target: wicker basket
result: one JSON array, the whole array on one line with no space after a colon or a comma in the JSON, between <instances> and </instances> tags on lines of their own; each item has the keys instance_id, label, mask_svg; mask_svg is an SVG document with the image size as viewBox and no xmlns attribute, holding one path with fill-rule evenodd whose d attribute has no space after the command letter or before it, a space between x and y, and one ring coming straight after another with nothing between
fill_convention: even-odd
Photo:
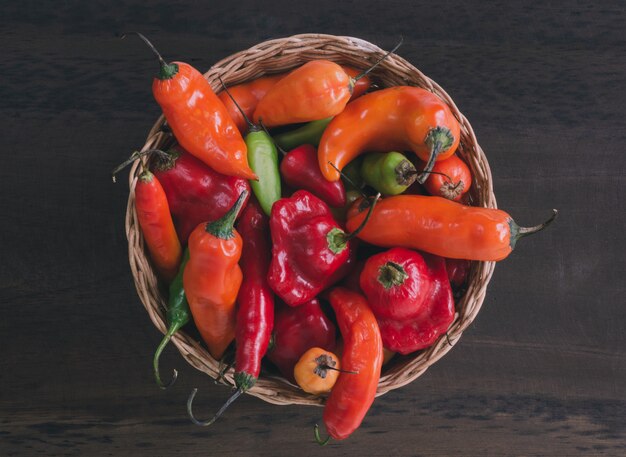
<instances>
[{"instance_id":1,"label":"wicker basket","mask_svg":"<svg viewBox=\"0 0 626 457\"><path fill-rule=\"evenodd\" d=\"M264 42L251 48L228 57L215 64L205 75L216 92L220 90L219 75L229 85L245 82L267 74L284 72L313 59L324 58L363 69L385 53L380 48L360 39L316 34L304 34ZM403 386L417 378L450 350L477 315L485 296L486 288L494 269L494 262L473 262L467 291L457 304L457 313L446 337L442 337L432 347L409 356L397 357L383 371L378 387L377 396ZM489 165L469 123L445 91L404 59L393 54L372 72L371 77L378 86L410 85L424 88L434 93L447 103L461 125L461 138L458 153L470 167L474 178L472 193L473 205L496 208ZM132 167L129 178L130 190L126 216L126 230L129 246L129 260L137 291L154 325L162 332L166 332L165 315L166 298L161 294L154 271L146 255L142 235L137 222L134 201L134 192L139 166L138 160ZM322 405L326 398L307 394L280 376L263 374L248 393L274 404ZM211 357L201 343L193 339L183 331L179 331L172 340L189 364L213 377L217 378L219 363ZM143 150L160 147L170 138L161 130L164 120L162 116L151 129ZM233 372L229 369L222 382L233 384Z\"/></svg>"}]
</instances>

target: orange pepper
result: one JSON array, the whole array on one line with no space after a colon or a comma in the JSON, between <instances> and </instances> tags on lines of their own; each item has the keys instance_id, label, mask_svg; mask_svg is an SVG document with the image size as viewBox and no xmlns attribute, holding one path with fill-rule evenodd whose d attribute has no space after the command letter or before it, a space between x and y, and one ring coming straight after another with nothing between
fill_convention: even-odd
<instances>
[{"instance_id":1,"label":"orange pepper","mask_svg":"<svg viewBox=\"0 0 626 457\"><path fill-rule=\"evenodd\" d=\"M258 78L250 82L236 85L229 87L232 96L239 105L248 118L252 118L255 110L259 102L274 85L287 75L283 74L272 75ZM240 111L232 100L225 91L221 91L218 95L240 132L243 133L247 131L248 127L247 123ZM371 85L371 79L366 76L356 80L351 98L351 100L361 95L367 91ZM360 71L354 68L346 66L341 66L348 76L355 78L360 74Z\"/></svg>"},{"instance_id":2,"label":"orange pepper","mask_svg":"<svg viewBox=\"0 0 626 457\"><path fill-rule=\"evenodd\" d=\"M352 94L351 79L339 64L326 60L315 60L306 63L291 72L273 86L260 101L254 113L254 123L260 122L269 127L305 122L322 119L339 114L345 107Z\"/></svg>"},{"instance_id":3,"label":"orange pepper","mask_svg":"<svg viewBox=\"0 0 626 457\"><path fill-rule=\"evenodd\" d=\"M369 221L358 235L359 238L373 245L385 247L403 247L421 250L447 258L489 261L497 261L506 258L513 250L518 239L541 230L553 221L557 214L556 209L549 220L535 227L520 227L504 210L467 206L441 197L413 195L399 195L380 200L373 211ZM350 208L346 225L348 232L359 227L365 216L365 211L361 211L361 205L357 202Z\"/></svg>"},{"instance_id":4,"label":"orange pepper","mask_svg":"<svg viewBox=\"0 0 626 457\"><path fill-rule=\"evenodd\" d=\"M159 74L154 78L152 86L153 94L161 108L174 135L183 148L221 174L249 179L257 179L256 175L248 166L246 145L234 122L204 76L191 65L181 62L166 63L151 43L141 33L133 32L139 36L158 57L160 65Z\"/></svg>"},{"instance_id":5,"label":"orange pepper","mask_svg":"<svg viewBox=\"0 0 626 457\"><path fill-rule=\"evenodd\" d=\"M162 277L169 282L176 276L182 257L182 249L174 226L165 192L157 178L145 168L139 176L135 189L135 207L138 221L142 231L148 250L157 270Z\"/></svg>"},{"instance_id":6,"label":"orange pepper","mask_svg":"<svg viewBox=\"0 0 626 457\"><path fill-rule=\"evenodd\" d=\"M294 368L294 377L297 383L305 392L317 395L331 391L338 378L341 366L338 357L334 354L318 347L313 347L303 354Z\"/></svg>"},{"instance_id":7,"label":"orange pepper","mask_svg":"<svg viewBox=\"0 0 626 457\"><path fill-rule=\"evenodd\" d=\"M433 173L428 176L424 184L424 186L431 195L444 197L451 200L458 201L462 199L463 195L467 193L471 187L472 181L472 176L469 167L455 154L444 160L437 161L432 169Z\"/></svg>"},{"instance_id":8,"label":"orange pepper","mask_svg":"<svg viewBox=\"0 0 626 457\"><path fill-rule=\"evenodd\" d=\"M221 219L198 226L189 237L188 246L190 256L183 275L183 285L195 323L213 358L219 360L235 336L235 303L242 281L242 271L238 264L242 251L242 238L233 227L234 221L246 198L248 192L244 190L234 205Z\"/></svg>"},{"instance_id":9,"label":"orange pepper","mask_svg":"<svg viewBox=\"0 0 626 457\"><path fill-rule=\"evenodd\" d=\"M405 86L396 86L367 94L347 105L343 112L335 117L327 127L321 139L318 151L319 164L323 174L330 181L337 181L340 177L339 171L360 154L367 151L383 152L410 149L416 153L418 157L428 163L424 171L430 171L436 160L441 160L451 156L458 146L460 137L460 125L446 104L434 94L421 88ZM423 173L418 179L421 185L427 177L427 173Z\"/></svg>"}]
</instances>

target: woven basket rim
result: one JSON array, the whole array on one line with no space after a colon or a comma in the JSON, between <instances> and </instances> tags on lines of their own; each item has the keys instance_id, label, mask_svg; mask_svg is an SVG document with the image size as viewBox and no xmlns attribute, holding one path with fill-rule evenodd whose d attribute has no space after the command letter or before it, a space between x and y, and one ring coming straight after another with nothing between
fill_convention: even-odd
<instances>
[{"instance_id":1,"label":"woven basket rim","mask_svg":"<svg viewBox=\"0 0 626 457\"><path fill-rule=\"evenodd\" d=\"M308 33L268 40L226 57L215 64L204 74L215 91L219 92L218 76L229 84L241 83L265 74L283 72L313 58L321 57L341 63L350 63L363 66L386 52L377 46L363 39L347 36ZM377 392L379 396L412 382L448 352L459 340L464 331L473 321L481 308L496 262L473 262L467 290L460 301L456 303L457 313L445 337L440 338L433 346L409 356L403 356L381 375ZM472 170L478 205L493 208L497 207L489 165L469 122L458 109L449 95L436 83L400 56L393 54L372 73L372 78L386 85L415 85L429 90L446 102L461 125L461 139L459 153ZM154 325L164 334L166 330L165 316L166 300L159 292L157 277L144 251L143 237L138 225L134 205L134 192L140 163L150 158L144 158L134 162L129 174L129 195L126 214L125 226L129 247L129 261L137 292ZM281 376L262 374L256 385L246 393L274 404L324 405L325 397L307 394ZM171 338L183 357L190 365L216 379L219 371L219 363L212 358L200 342L193 339L182 329ZM155 148L167 141L168 135L161 130L165 119L162 114L150 130L142 151ZM234 385L232 368L219 380L222 384Z\"/></svg>"}]
</instances>

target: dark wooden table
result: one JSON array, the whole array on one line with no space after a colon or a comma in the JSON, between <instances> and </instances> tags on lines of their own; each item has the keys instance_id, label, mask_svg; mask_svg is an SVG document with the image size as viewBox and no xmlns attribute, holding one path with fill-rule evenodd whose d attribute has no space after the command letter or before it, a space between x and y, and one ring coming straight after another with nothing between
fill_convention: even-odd
<instances>
[{"instance_id":1,"label":"dark wooden table","mask_svg":"<svg viewBox=\"0 0 626 457\"><path fill-rule=\"evenodd\" d=\"M431 2L396 1L378 2L162 2L48 2L3 2L1 8L0 121L4 151L0 167L1 235L0 294L0 456L166 456L289 456L293 455L440 456L624 455L626 410L624 186L626 18L624 2L564 2L524 1L513 7L507 2ZM498 203L524 225L546 218L553 206L562 212L551 230L521 242L517 251L497 266L481 313L453 351L412 384L378 399L360 429L347 441L320 449L312 442L312 425L320 420L322 409L296 406L276 407L251 397L242 398L211 428L197 428L186 418L185 401L192 387L201 387L196 408L203 417L220 407L228 392L186 364L172 347L165 353L163 368L178 367L181 375L176 387L164 393L154 385L149 357L161 336L150 322L136 294L128 266L123 221L128 190L124 180L113 186L108 172L141 144L159 112L149 87L156 68L154 58L138 40L117 40L114 33L138 29L148 34L166 57L186 60L204 70L223 57L266 39L310 32L358 36L388 49L402 34L406 42L398 52L445 88L471 122L492 166Z\"/></svg>"}]
</instances>

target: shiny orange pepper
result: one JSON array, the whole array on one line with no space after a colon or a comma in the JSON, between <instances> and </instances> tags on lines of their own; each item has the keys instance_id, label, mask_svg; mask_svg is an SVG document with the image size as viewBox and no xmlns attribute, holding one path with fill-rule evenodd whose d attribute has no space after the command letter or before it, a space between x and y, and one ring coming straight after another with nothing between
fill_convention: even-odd
<instances>
[{"instance_id":1,"label":"shiny orange pepper","mask_svg":"<svg viewBox=\"0 0 626 457\"><path fill-rule=\"evenodd\" d=\"M221 219L198 226L189 237L188 244L190 258L183 273L183 285L194 321L213 358L219 360L235 336L235 324L236 316L235 303L242 281L242 271L238 264L242 251L242 238L233 227L237 214L243 205L248 193L244 190L234 205Z\"/></svg>"},{"instance_id":2,"label":"shiny orange pepper","mask_svg":"<svg viewBox=\"0 0 626 457\"><path fill-rule=\"evenodd\" d=\"M286 73L258 78L248 83L237 84L228 88L232 96L239 105L248 118L252 118L255 110L259 102L265 95L278 81L286 76ZM225 91L221 91L218 96L227 109L229 114L236 124L239 131L243 133L247 131L248 126L240 110L238 110L235 104ZM371 85L371 80L367 75L357 79L355 78L362 72L352 67L342 66L345 73L356 80L350 100L357 98L368 90Z\"/></svg>"},{"instance_id":3,"label":"shiny orange pepper","mask_svg":"<svg viewBox=\"0 0 626 457\"><path fill-rule=\"evenodd\" d=\"M556 209L549 220L535 227L520 227L504 210L467 206L441 197L413 195L398 195L381 200L374 209L369 221L358 235L360 239L377 246L388 247L403 247L421 250L447 258L487 261L497 261L506 258L513 250L518 239L541 230L553 221L557 214ZM366 211L361 210L361 204L357 203L349 210L346 226L348 231L354 230L363 221Z\"/></svg>"},{"instance_id":4,"label":"shiny orange pepper","mask_svg":"<svg viewBox=\"0 0 626 457\"><path fill-rule=\"evenodd\" d=\"M153 81L152 88L154 97L160 106L173 133L182 147L221 174L249 179L258 179L248 165L246 144L226 109L202 74L191 65L181 62L166 63L154 46L141 33L133 32L139 36L159 58L160 71Z\"/></svg>"},{"instance_id":5,"label":"shiny orange pepper","mask_svg":"<svg viewBox=\"0 0 626 457\"><path fill-rule=\"evenodd\" d=\"M135 189L135 207L138 221L142 231L147 248L158 272L165 280L170 281L176 276L182 257L182 249L171 216L165 191L155 176L145 168L139 176Z\"/></svg>"},{"instance_id":6,"label":"shiny orange pepper","mask_svg":"<svg viewBox=\"0 0 626 457\"><path fill-rule=\"evenodd\" d=\"M344 110L331 121L321 139L318 151L318 159L321 170L328 181L337 181L340 177L339 171L360 154L367 151L384 152L409 149L416 153L419 158L428 162L424 172L430 171L436 160L441 160L453 155L460 141L460 125L446 104L434 94L421 88L405 86L396 86L367 94L348 104ZM428 174L424 173L418 178L418 182L423 183Z\"/></svg>"},{"instance_id":7,"label":"shiny orange pepper","mask_svg":"<svg viewBox=\"0 0 626 457\"><path fill-rule=\"evenodd\" d=\"M351 79L339 64L326 60L314 60L306 63L288 74L274 85L260 101L253 115L255 123L261 122L269 127L305 122L322 119L339 114L347 104L352 94L352 86Z\"/></svg>"}]
</instances>

